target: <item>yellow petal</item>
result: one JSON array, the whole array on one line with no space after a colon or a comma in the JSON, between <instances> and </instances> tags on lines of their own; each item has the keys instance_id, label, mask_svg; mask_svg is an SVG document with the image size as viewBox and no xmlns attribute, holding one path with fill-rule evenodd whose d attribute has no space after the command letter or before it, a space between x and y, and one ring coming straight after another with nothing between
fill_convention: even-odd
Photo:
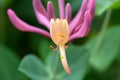
<instances>
[{"instance_id":1,"label":"yellow petal","mask_svg":"<svg viewBox=\"0 0 120 80\"><path fill-rule=\"evenodd\" d=\"M68 23L66 19L55 19L57 20L51 19L50 24L50 34L52 39L55 44L59 46L62 45L66 44L68 42L69 36L69 32Z\"/></svg>"}]
</instances>

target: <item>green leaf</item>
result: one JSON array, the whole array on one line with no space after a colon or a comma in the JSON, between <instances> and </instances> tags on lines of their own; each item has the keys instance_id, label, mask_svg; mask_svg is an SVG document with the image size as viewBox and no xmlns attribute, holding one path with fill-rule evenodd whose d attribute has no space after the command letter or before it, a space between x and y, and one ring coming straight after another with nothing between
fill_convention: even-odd
<instances>
[{"instance_id":1,"label":"green leaf","mask_svg":"<svg viewBox=\"0 0 120 80\"><path fill-rule=\"evenodd\" d=\"M17 68L18 68L19 63L19 59L17 55L15 55L15 53L10 49L0 44L0 80L27 80L27 78L26 78L19 72Z\"/></svg>"},{"instance_id":2,"label":"green leaf","mask_svg":"<svg viewBox=\"0 0 120 80\"><path fill-rule=\"evenodd\" d=\"M66 55L67 53L68 62L70 66L72 73L70 75L66 74L66 73L63 68L60 61L59 56L59 51L56 52L58 53L52 52L47 55L49 55L46 60L46 63L44 64L42 63L40 59L39 59L33 55L27 55L22 61L20 65L19 70L28 76L30 79L35 80L74 80L72 79L77 80L82 80L86 73L88 66L88 62L89 54L88 50L87 50L84 48L71 45L67 51Z\"/></svg>"},{"instance_id":3,"label":"green leaf","mask_svg":"<svg viewBox=\"0 0 120 80\"><path fill-rule=\"evenodd\" d=\"M102 42L100 49L96 52L98 53L92 54L92 55L90 59L90 65L91 63L93 67L100 71L104 71L110 66L117 56L119 52L120 46L120 35L119 37L120 31L120 26L113 26L112 28L107 31L103 40L103 44ZM98 36L94 36L96 37L93 37L94 38L90 40L85 46L92 52L96 43L96 38Z\"/></svg>"},{"instance_id":4,"label":"green leaf","mask_svg":"<svg viewBox=\"0 0 120 80\"><path fill-rule=\"evenodd\" d=\"M120 0L96 0L96 4L97 2L96 7L97 5L96 9L96 13L97 15L101 15L103 13L107 10L109 9L120 8Z\"/></svg>"},{"instance_id":5,"label":"green leaf","mask_svg":"<svg viewBox=\"0 0 120 80\"><path fill-rule=\"evenodd\" d=\"M46 69L45 71L45 67L43 63L35 56L30 54L30 55L25 56L23 60L21 62L20 67L19 65L19 70L28 76L30 79L35 80L44 80L47 75L48 75Z\"/></svg>"}]
</instances>

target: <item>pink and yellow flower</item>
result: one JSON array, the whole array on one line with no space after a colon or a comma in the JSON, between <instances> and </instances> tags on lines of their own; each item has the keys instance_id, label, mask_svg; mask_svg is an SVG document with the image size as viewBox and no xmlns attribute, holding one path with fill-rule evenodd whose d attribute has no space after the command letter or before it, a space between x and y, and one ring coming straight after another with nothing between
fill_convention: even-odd
<instances>
[{"instance_id":1,"label":"pink and yellow flower","mask_svg":"<svg viewBox=\"0 0 120 80\"><path fill-rule=\"evenodd\" d=\"M64 0L58 0L59 12L59 17L61 18L56 18L54 11L54 7L51 1L48 1L47 5L47 9L46 10L41 1L41 0L31 0L33 1L33 5L36 17L39 23L45 26L49 31L49 32L39 28L26 23L19 18L17 16L13 10L9 8L7 12L10 20L16 28L22 31L29 32L39 33L40 34L47 37L52 39L55 44L60 48L61 61L66 72L69 73L71 72L67 63L65 52L65 50L64 48L66 43L67 43L77 38L85 37L88 33L90 29L91 22L94 16L96 4L96 1L94 0L83 0L81 7L78 12L74 18L72 18L71 6L68 2L65 6L64 4Z\"/></svg>"}]
</instances>

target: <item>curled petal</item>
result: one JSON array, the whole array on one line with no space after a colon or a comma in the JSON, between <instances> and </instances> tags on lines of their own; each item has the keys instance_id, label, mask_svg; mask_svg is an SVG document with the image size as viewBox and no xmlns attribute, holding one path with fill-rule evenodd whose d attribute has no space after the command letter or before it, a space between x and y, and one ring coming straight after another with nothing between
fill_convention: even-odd
<instances>
[{"instance_id":1,"label":"curled petal","mask_svg":"<svg viewBox=\"0 0 120 80\"><path fill-rule=\"evenodd\" d=\"M78 12L76 16L75 16L69 25L70 27L70 33L72 33L73 29L83 22L84 16L84 14L87 9L87 5L89 1L92 1L90 0L83 0L81 7Z\"/></svg>"},{"instance_id":2,"label":"curled petal","mask_svg":"<svg viewBox=\"0 0 120 80\"><path fill-rule=\"evenodd\" d=\"M88 2L88 8L87 6L88 9L86 10L89 10L91 15L91 19L93 19L95 12L96 4L96 0L90 0L89 4Z\"/></svg>"},{"instance_id":3,"label":"curled petal","mask_svg":"<svg viewBox=\"0 0 120 80\"><path fill-rule=\"evenodd\" d=\"M49 29L49 24L50 26L49 19L47 13L47 12L43 6L41 2L41 0L33 0L33 5L36 16L39 22L40 23Z\"/></svg>"},{"instance_id":4,"label":"curled petal","mask_svg":"<svg viewBox=\"0 0 120 80\"><path fill-rule=\"evenodd\" d=\"M43 5L42 4L41 0L33 0L33 4L35 4L35 8L39 11L38 12L47 17L47 12Z\"/></svg>"},{"instance_id":5,"label":"curled petal","mask_svg":"<svg viewBox=\"0 0 120 80\"><path fill-rule=\"evenodd\" d=\"M77 33L75 32L79 31L80 27L81 29L82 24L79 25L75 28L73 33Z\"/></svg>"},{"instance_id":6,"label":"curled petal","mask_svg":"<svg viewBox=\"0 0 120 80\"><path fill-rule=\"evenodd\" d=\"M7 13L9 18L13 24L16 28L22 31L28 32L32 32L41 34L49 38L50 38L50 34L48 32L36 27L30 25L19 19L14 12L15 11L13 11L10 9L8 9Z\"/></svg>"},{"instance_id":7,"label":"curled petal","mask_svg":"<svg viewBox=\"0 0 120 80\"><path fill-rule=\"evenodd\" d=\"M64 16L64 0L58 0L59 10L60 14L60 18L62 18L63 20Z\"/></svg>"},{"instance_id":8,"label":"curled petal","mask_svg":"<svg viewBox=\"0 0 120 80\"><path fill-rule=\"evenodd\" d=\"M69 42L70 41L74 40L72 39L83 37L87 35L90 29L91 19L90 13L91 12L87 11L86 10L84 18L84 22L83 22L82 26L80 25L77 27L81 26L81 27L78 32L77 32L70 36Z\"/></svg>"},{"instance_id":9,"label":"curled petal","mask_svg":"<svg viewBox=\"0 0 120 80\"><path fill-rule=\"evenodd\" d=\"M68 2L66 5L66 18L68 22L69 24L71 20L71 6Z\"/></svg>"},{"instance_id":10,"label":"curled petal","mask_svg":"<svg viewBox=\"0 0 120 80\"><path fill-rule=\"evenodd\" d=\"M53 4L52 4L50 0L47 5L47 9L49 20L52 18L54 18L55 20L54 8Z\"/></svg>"}]
</instances>

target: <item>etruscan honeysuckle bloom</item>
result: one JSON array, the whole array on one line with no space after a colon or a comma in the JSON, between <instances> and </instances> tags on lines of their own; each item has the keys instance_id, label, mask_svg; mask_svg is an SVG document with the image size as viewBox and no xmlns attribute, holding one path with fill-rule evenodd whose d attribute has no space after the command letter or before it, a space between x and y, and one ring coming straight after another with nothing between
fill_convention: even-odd
<instances>
[{"instance_id":1,"label":"etruscan honeysuckle bloom","mask_svg":"<svg viewBox=\"0 0 120 80\"><path fill-rule=\"evenodd\" d=\"M90 25L92 20L94 16L96 4L96 1L94 0L83 0L81 7L75 17L72 20L71 14L72 16L71 10L71 6L68 2L65 7L64 2L64 0L58 0L59 14L60 18L56 18L54 11L54 7L51 1L48 1L47 8L46 10L45 8L41 2L41 0L33 0L33 5L36 16L37 19L39 23L45 26L49 31L49 32L34 26L30 25L18 18L14 11L10 9L9 8L7 12L9 17L9 18L13 24L16 28L22 31L29 32L39 33L40 34L47 37L52 39L55 44L60 48L60 56L62 64L64 68L67 73L71 73L71 72L67 63L65 51L65 44L77 38L79 38L83 37L87 35L90 29Z\"/></svg>"}]
</instances>

